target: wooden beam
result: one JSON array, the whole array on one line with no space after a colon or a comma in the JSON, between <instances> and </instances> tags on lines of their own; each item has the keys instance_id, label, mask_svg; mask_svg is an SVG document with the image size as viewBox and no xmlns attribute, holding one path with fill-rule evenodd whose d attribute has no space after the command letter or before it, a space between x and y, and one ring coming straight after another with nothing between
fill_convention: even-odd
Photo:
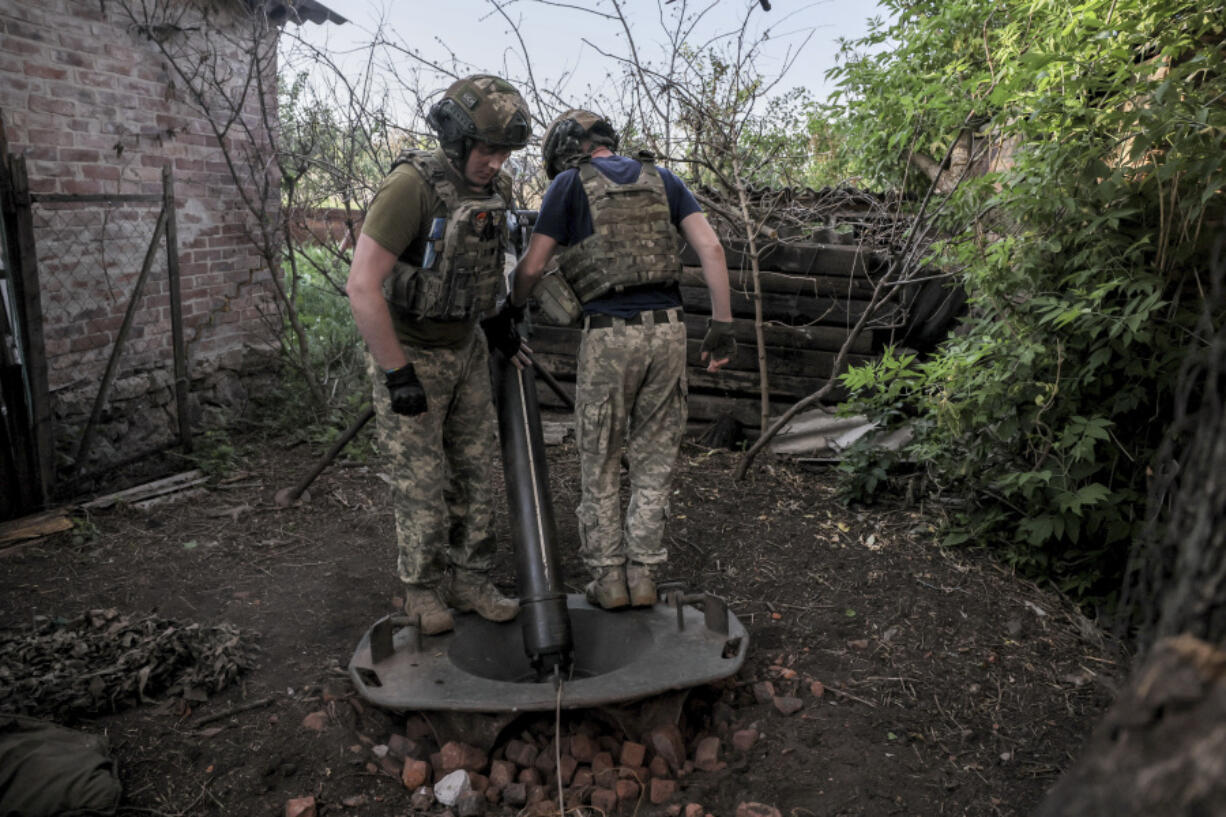
<instances>
[{"instance_id":1,"label":"wooden beam","mask_svg":"<svg viewBox=\"0 0 1226 817\"><path fill-rule=\"evenodd\" d=\"M0 523L0 549L18 542L39 538L55 533L71 529L74 525L69 515L68 509L60 508Z\"/></svg>"},{"instance_id":2,"label":"wooden beam","mask_svg":"<svg viewBox=\"0 0 1226 817\"><path fill-rule=\"evenodd\" d=\"M874 284L867 276L842 276L812 275L767 271L762 271L759 276L763 293L853 298L865 300L871 296ZM730 288L744 294L753 293L752 271L729 267L728 271ZM682 270L681 285L706 287L700 267L686 266Z\"/></svg>"}]
</instances>

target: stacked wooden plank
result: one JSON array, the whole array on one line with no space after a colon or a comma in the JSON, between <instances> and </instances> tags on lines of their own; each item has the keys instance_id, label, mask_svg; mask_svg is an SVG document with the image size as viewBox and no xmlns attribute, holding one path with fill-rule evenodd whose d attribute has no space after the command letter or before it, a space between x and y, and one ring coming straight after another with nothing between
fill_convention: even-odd
<instances>
[{"instance_id":1,"label":"stacked wooden plank","mask_svg":"<svg viewBox=\"0 0 1226 817\"><path fill-rule=\"evenodd\" d=\"M850 245L806 243L778 245L763 253L759 261L769 390L774 414L818 389L832 376L835 359L851 329L870 304L872 281L885 259ZM681 285L688 339L689 414L692 423L702 425L728 414L750 430L760 426L760 383L754 322L755 302L751 264L742 247L731 243L725 247L732 294L732 306L738 350L732 361L716 373L708 373L700 360L700 348L710 313L710 300L696 256L686 247L682 253L684 268ZM533 310L530 342L538 361L559 380L573 387L581 328L549 325L542 314ZM873 332L866 332L851 345L848 363L866 361L874 350ZM561 407L561 401L546 389L541 389L541 403L548 407ZM832 399L842 396L837 389Z\"/></svg>"}]
</instances>

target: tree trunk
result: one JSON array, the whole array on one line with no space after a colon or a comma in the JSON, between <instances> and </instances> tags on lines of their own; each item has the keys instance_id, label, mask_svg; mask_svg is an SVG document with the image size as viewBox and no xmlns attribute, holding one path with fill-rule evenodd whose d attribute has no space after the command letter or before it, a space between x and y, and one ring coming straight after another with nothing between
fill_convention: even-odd
<instances>
[{"instance_id":1,"label":"tree trunk","mask_svg":"<svg viewBox=\"0 0 1226 817\"><path fill-rule=\"evenodd\" d=\"M1081 760L1056 783L1036 813L1037 817L1218 817L1226 814L1226 652L1188 635L1160 641L1090 739Z\"/></svg>"}]
</instances>

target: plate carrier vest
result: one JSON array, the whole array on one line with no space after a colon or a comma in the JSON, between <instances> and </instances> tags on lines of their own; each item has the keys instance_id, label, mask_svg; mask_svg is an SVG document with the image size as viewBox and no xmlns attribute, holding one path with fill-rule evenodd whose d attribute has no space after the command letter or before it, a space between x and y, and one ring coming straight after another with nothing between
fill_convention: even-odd
<instances>
[{"instance_id":1,"label":"plate carrier vest","mask_svg":"<svg viewBox=\"0 0 1226 817\"><path fill-rule=\"evenodd\" d=\"M393 309L409 319L464 320L480 316L492 310L505 292L504 277L508 203L497 190L497 178L493 195L477 198L462 198L458 190L463 181L454 170L432 151L404 150L393 163L392 168L410 162L443 203L447 211L443 235L428 237L425 259L401 256L383 287L385 298Z\"/></svg>"},{"instance_id":2,"label":"plate carrier vest","mask_svg":"<svg viewBox=\"0 0 1226 817\"><path fill-rule=\"evenodd\" d=\"M586 303L607 293L645 284L677 282L680 278L681 267L676 230L672 225L666 190L651 153L641 151L636 157L643 165L637 181L624 184L615 183L598 170L586 159L579 164L578 172L590 205L594 233L557 254L559 268L580 302Z\"/></svg>"}]
</instances>

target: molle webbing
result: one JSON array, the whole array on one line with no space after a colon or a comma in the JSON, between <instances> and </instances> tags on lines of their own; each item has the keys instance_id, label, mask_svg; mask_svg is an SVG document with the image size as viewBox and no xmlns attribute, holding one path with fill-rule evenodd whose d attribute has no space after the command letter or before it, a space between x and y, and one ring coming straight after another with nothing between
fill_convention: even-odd
<instances>
[{"instance_id":1,"label":"molle webbing","mask_svg":"<svg viewBox=\"0 0 1226 817\"><path fill-rule=\"evenodd\" d=\"M658 170L648 157L641 157L642 167L638 180L625 184L615 183L588 162L581 163L578 170L590 206L594 233L561 252L558 258L560 268L581 302L586 303L609 292L651 283L670 283L679 280L681 270L676 233L672 225L666 191Z\"/></svg>"},{"instance_id":2,"label":"molle webbing","mask_svg":"<svg viewBox=\"0 0 1226 817\"><path fill-rule=\"evenodd\" d=\"M423 151L404 151L392 165L411 163L445 206L447 213L443 237L433 242L435 259L428 269L423 268L424 258L400 258L384 286L384 294L392 308L409 319L462 320L477 317L492 310L504 288L503 280L507 201L498 193L479 198L463 198L459 191L462 179L434 153Z\"/></svg>"}]
</instances>

